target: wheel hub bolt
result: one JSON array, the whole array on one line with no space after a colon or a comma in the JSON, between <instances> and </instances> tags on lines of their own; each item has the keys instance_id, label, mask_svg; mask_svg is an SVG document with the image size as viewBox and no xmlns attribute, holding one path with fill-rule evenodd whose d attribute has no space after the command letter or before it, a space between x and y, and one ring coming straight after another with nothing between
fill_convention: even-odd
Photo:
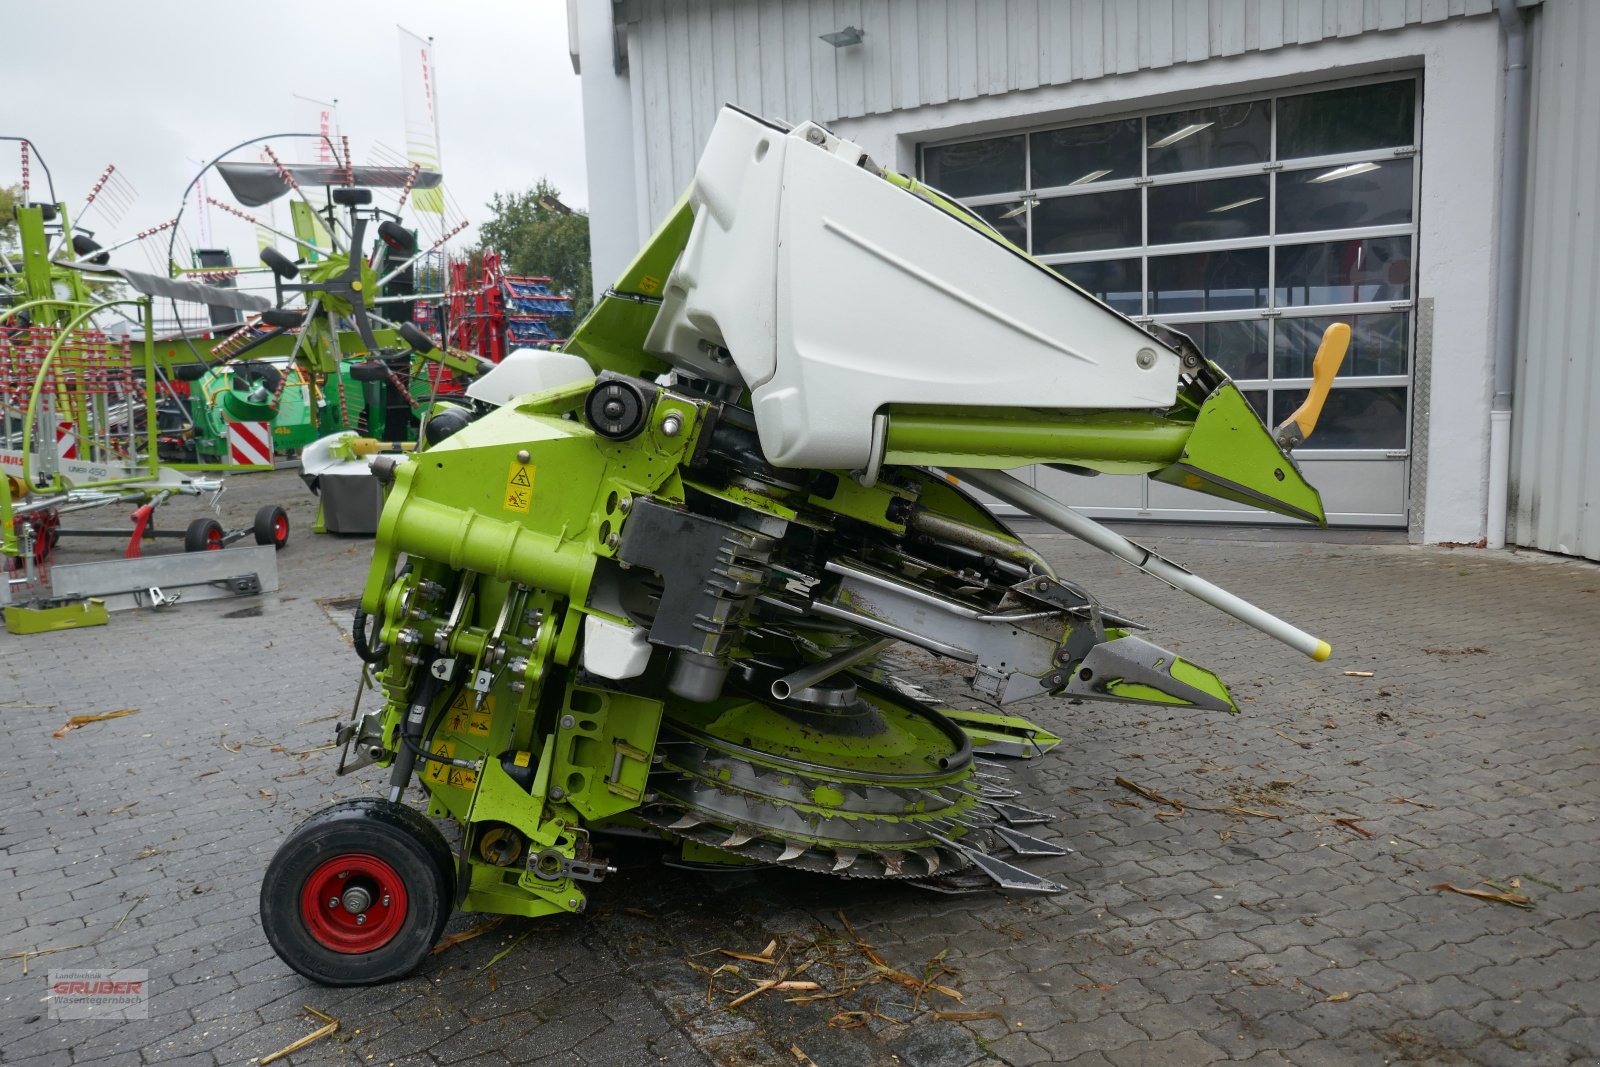
<instances>
[{"instance_id":1,"label":"wheel hub bolt","mask_svg":"<svg viewBox=\"0 0 1600 1067\"><path fill-rule=\"evenodd\" d=\"M357 914L355 922L356 920L357 925L364 925L367 918L365 914Z\"/></svg>"},{"instance_id":2,"label":"wheel hub bolt","mask_svg":"<svg viewBox=\"0 0 1600 1067\"><path fill-rule=\"evenodd\" d=\"M337 896L329 899L328 904L328 908L337 908L340 904L340 900Z\"/></svg>"},{"instance_id":3,"label":"wheel hub bolt","mask_svg":"<svg viewBox=\"0 0 1600 1067\"><path fill-rule=\"evenodd\" d=\"M346 911L352 914L358 915L358 922L363 920L359 917L369 908L372 902L372 893L360 885L351 887L344 892L342 899L342 903Z\"/></svg>"}]
</instances>

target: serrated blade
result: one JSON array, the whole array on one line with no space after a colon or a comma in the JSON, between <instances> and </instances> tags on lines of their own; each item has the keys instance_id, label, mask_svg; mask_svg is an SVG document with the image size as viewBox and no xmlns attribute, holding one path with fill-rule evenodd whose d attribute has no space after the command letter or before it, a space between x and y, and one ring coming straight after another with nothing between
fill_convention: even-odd
<instances>
[{"instance_id":1,"label":"serrated blade","mask_svg":"<svg viewBox=\"0 0 1600 1067\"><path fill-rule=\"evenodd\" d=\"M1002 820L1010 825L1035 825L1049 823L1052 817L1046 814L1016 805L984 799L979 801L993 811Z\"/></svg>"},{"instance_id":2,"label":"serrated blade","mask_svg":"<svg viewBox=\"0 0 1600 1067\"><path fill-rule=\"evenodd\" d=\"M1035 875L1021 868L1000 860L992 856L949 839L935 838L942 843L966 856L980 870L1005 891L1048 894L1063 891L1066 887Z\"/></svg>"},{"instance_id":3,"label":"serrated blade","mask_svg":"<svg viewBox=\"0 0 1600 1067\"><path fill-rule=\"evenodd\" d=\"M1056 856L1069 854L1073 852L1071 848L1033 837L1015 830L1000 826L996 826L991 829L1006 845L1010 850L1018 855L1031 856Z\"/></svg>"}]
</instances>

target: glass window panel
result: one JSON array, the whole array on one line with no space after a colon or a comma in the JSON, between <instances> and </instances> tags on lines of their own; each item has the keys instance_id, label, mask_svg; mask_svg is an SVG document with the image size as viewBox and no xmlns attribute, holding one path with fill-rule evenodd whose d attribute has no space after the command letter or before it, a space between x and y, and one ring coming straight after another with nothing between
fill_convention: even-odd
<instances>
[{"instance_id":1,"label":"glass window panel","mask_svg":"<svg viewBox=\"0 0 1600 1067\"><path fill-rule=\"evenodd\" d=\"M1137 258L1056 265L1053 269L1106 304L1125 315L1138 315L1142 313L1142 282L1141 261Z\"/></svg>"},{"instance_id":2,"label":"glass window panel","mask_svg":"<svg viewBox=\"0 0 1600 1067\"><path fill-rule=\"evenodd\" d=\"M1219 365L1233 379L1267 379L1268 329L1264 319L1238 321L1190 323L1170 322L1166 324L1187 334L1207 358Z\"/></svg>"},{"instance_id":3,"label":"glass window panel","mask_svg":"<svg viewBox=\"0 0 1600 1067\"><path fill-rule=\"evenodd\" d=\"M1268 402L1268 394L1266 390L1245 390L1242 394L1259 416L1264 424L1271 425L1269 417Z\"/></svg>"},{"instance_id":4,"label":"glass window panel","mask_svg":"<svg viewBox=\"0 0 1600 1067\"><path fill-rule=\"evenodd\" d=\"M1020 212L1010 218L1002 218L1008 213L1014 211L1020 206L1020 200L998 204L968 207L971 211L985 220L1004 238L1025 251L1027 247L1026 212Z\"/></svg>"},{"instance_id":5,"label":"glass window panel","mask_svg":"<svg viewBox=\"0 0 1600 1067\"><path fill-rule=\"evenodd\" d=\"M1267 268L1268 254L1266 248L1195 253L1150 257L1149 262L1149 289L1150 313L1155 314L1247 309L1265 306L1267 297Z\"/></svg>"},{"instance_id":6,"label":"glass window panel","mask_svg":"<svg viewBox=\"0 0 1600 1067\"><path fill-rule=\"evenodd\" d=\"M1140 176L1140 122L1137 118L1119 121L1033 133L1031 149L1032 188L1089 184L1100 181Z\"/></svg>"},{"instance_id":7,"label":"glass window panel","mask_svg":"<svg viewBox=\"0 0 1600 1067\"><path fill-rule=\"evenodd\" d=\"M1254 101L1190 110L1152 117L1147 120L1148 168L1151 175L1266 162L1269 157L1271 129L1271 102L1267 100Z\"/></svg>"},{"instance_id":8,"label":"glass window panel","mask_svg":"<svg viewBox=\"0 0 1600 1067\"><path fill-rule=\"evenodd\" d=\"M1032 252L1036 255L1053 254L1139 246L1141 242L1141 220L1140 193L1136 188L1102 193L1061 196L1041 199L1032 210L1033 243Z\"/></svg>"},{"instance_id":9,"label":"glass window panel","mask_svg":"<svg viewBox=\"0 0 1600 1067\"><path fill-rule=\"evenodd\" d=\"M1400 449L1406 446L1407 388L1400 386L1388 387L1337 388L1331 391L1313 433L1304 447L1308 449ZM1306 390L1275 390L1275 418L1282 422L1305 401Z\"/></svg>"},{"instance_id":10,"label":"glass window panel","mask_svg":"<svg viewBox=\"0 0 1600 1067\"><path fill-rule=\"evenodd\" d=\"M1340 377L1406 374L1409 362L1410 316L1406 312L1383 314L1339 317L1280 318L1277 323L1273 362L1275 378L1307 378L1311 377L1314 358L1325 330L1334 322L1342 321L1351 324L1351 342L1340 371Z\"/></svg>"},{"instance_id":11,"label":"glass window panel","mask_svg":"<svg viewBox=\"0 0 1600 1067\"><path fill-rule=\"evenodd\" d=\"M1412 162L1409 158L1279 173L1277 192L1277 233L1287 233L1409 223L1412 219Z\"/></svg>"},{"instance_id":12,"label":"glass window panel","mask_svg":"<svg viewBox=\"0 0 1600 1067\"><path fill-rule=\"evenodd\" d=\"M1148 195L1148 240L1151 245L1217 240L1266 235L1268 231L1269 197L1269 176L1261 175L1149 187Z\"/></svg>"},{"instance_id":13,"label":"glass window panel","mask_svg":"<svg viewBox=\"0 0 1600 1067\"><path fill-rule=\"evenodd\" d=\"M1416 84L1413 79L1282 97L1278 101L1278 159L1284 159L1413 145L1414 139L1415 99Z\"/></svg>"},{"instance_id":14,"label":"glass window panel","mask_svg":"<svg viewBox=\"0 0 1600 1067\"><path fill-rule=\"evenodd\" d=\"M1279 306L1300 306L1321 304L1407 300L1410 296L1410 237L1360 239L1304 245L1279 246L1277 254L1276 300Z\"/></svg>"},{"instance_id":15,"label":"glass window panel","mask_svg":"<svg viewBox=\"0 0 1600 1067\"><path fill-rule=\"evenodd\" d=\"M924 180L936 189L955 197L976 196L1024 189L1025 152L1023 136L1016 135L974 142L923 148Z\"/></svg>"}]
</instances>

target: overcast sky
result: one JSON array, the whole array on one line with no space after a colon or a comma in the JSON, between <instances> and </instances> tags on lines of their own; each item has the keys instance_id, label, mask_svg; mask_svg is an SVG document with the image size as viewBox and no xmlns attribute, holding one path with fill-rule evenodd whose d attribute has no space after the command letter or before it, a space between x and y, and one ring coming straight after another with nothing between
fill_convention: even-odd
<instances>
[{"instance_id":1,"label":"overcast sky","mask_svg":"<svg viewBox=\"0 0 1600 1067\"><path fill-rule=\"evenodd\" d=\"M240 140L303 126L292 94L339 102L339 119L359 164L376 141L403 153L405 145L397 24L434 41L442 160L446 187L470 223L482 222L492 192L525 189L547 175L571 206L587 205L579 83L567 53L566 6L561 0L472 0L468 2L285 0L249 4L154 0L146 3L3 3L5 45L0 77L0 134L26 136L36 144L53 172L57 193L75 212L105 165L113 162L139 194L120 226L108 227L91 213L86 219L104 245L172 217L195 167L188 159L209 159ZM214 241L232 246L236 261L255 259L250 230L214 214ZM17 146L0 142L0 185L20 179ZM219 181L210 195L228 199Z\"/></svg>"}]
</instances>

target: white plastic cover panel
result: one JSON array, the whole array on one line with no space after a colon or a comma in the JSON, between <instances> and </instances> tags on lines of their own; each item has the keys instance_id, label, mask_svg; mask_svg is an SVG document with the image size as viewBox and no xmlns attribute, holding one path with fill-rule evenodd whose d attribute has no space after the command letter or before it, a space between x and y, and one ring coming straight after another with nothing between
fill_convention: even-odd
<instances>
[{"instance_id":1,"label":"white plastic cover panel","mask_svg":"<svg viewBox=\"0 0 1600 1067\"><path fill-rule=\"evenodd\" d=\"M1174 402L1179 357L1140 328L1027 258L863 168L861 149L808 123L786 133L733 109L723 110L689 189L696 216L689 240L666 284L663 303L645 347L693 374L750 386L762 447L775 465L855 469L872 461L874 415L891 404L1061 408L1160 408Z\"/></svg>"},{"instance_id":2,"label":"white plastic cover panel","mask_svg":"<svg viewBox=\"0 0 1600 1067\"><path fill-rule=\"evenodd\" d=\"M556 351L520 348L507 354L500 363L473 381L466 389L466 395L475 400L497 406L505 405L518 397L565 386L593 378L593 371L586 361L575 355Z\"/></svg>"}]
</instances>

